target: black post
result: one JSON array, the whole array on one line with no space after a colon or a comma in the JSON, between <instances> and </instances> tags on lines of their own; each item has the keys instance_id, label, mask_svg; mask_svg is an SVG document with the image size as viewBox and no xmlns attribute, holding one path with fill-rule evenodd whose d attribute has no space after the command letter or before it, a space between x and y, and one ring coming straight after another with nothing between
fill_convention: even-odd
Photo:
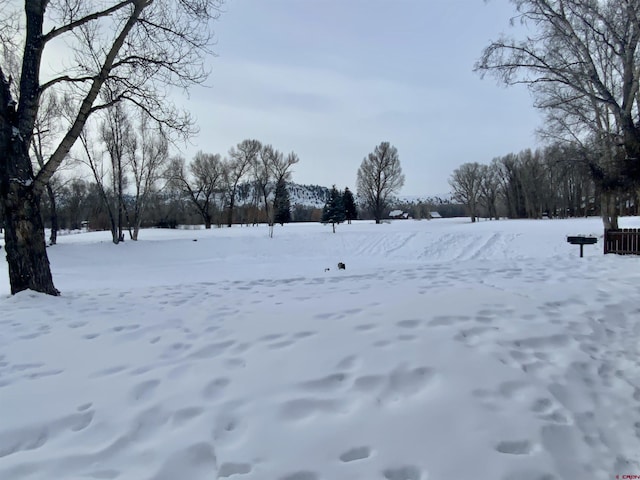
<instances>
[{"instance_id":1,"label":"black post","mask_svg":"<svg viewBox=\"0 0 640 480\"><path fill-rule=\"evenodd\" d=\"M580 258L583 258L583 246L584 246L581 242L580 247Z\"/></svg>"}]
</instances>

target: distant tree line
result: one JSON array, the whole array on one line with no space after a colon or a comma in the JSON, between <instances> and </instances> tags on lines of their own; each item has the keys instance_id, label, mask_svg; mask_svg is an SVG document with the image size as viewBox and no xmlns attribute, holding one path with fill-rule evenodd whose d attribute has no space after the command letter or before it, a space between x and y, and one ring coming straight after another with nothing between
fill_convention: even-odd
<instances>
[{"instance_id":1,"label":"distant tree line","mask_svg":"<svg viewBox=\"0 0 640 480\"><path fill-rule=\"evenodd\" d=\"M162 131L152 129L146 117L141 117L137 128L119 103L107 113L91 137L84 131L80 137L81 149L75 151L74 160L88 166L93 178L89 180L77 178L63 181L55 175L49 183L50 194L41 198L44 222L53 232L49 243L55 243L56 229L76 229L87 223L92 229L111 230L113 243L124 241L124 232L128 231L131 239L136 240L140 228L150 226L173 227L179 224L202 223L208 228L236 223L254 224L265 223L271 227L277 223L284 224L298 217L304 217L306 212L291 208L288 186L292 175L292 167L300 161L295 152L284 154L270 145L264 145L256 140L245 140L229 150L227 156L198 152L190 162L180 156L168 157L168 140Z\"/></svg>"},{"instance_id":2,"label":"distant tree line","mask_svg":"<svg viewBox=\"0 0 640 480\"><path fill-rule=\"evenodd\" d=\"M521 151L493 159L489 164L465 163L451 173L450 182L454 199L464 205L473 222L479 217L492 218L531 218L554 217L561 218L599 215L603 214L603 203L611 200L611 191L605 195L594 178L590 166L598 152L594 151L588 152L574 145L563 143L558 143L541 149ZM638 213L638 190L630 189L625 192L620 191L614 196L615 204L606 207L607 211L617 215L634 215Z\"/></svg>"}]
</instances>

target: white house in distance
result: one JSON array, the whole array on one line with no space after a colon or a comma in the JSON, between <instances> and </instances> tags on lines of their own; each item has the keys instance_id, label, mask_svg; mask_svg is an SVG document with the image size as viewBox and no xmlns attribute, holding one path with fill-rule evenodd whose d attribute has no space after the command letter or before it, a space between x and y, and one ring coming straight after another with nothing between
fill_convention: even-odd
<instances>
[{"instance_id":1,"label":"white house in distance","mask_svg":"<svg viewBox=\"0 0 640 480\"><path fill-rule=\"evenodd\" d=\"M400 210L394 210L389 213L389 217L393 219L407 219L409 218L409 214Z\"/></svg>"}]
</instances>

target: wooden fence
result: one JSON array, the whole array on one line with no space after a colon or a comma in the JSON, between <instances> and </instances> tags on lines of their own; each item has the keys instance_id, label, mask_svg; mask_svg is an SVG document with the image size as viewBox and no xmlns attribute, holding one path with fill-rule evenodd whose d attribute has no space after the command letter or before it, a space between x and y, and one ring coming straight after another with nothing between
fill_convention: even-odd
<instances>
[{"instance_id":1,"label":"wooden fence","mask_svg":"<svg viewBox=\"0 0 640 480\"><path fill-rule=\"evenodd\" d=\"M604 254L608 254L610 253L624 255L631 254L640 255L640 229L636 228L630 229L605 230L604 241Z\"/></svg>"}]
</instances>

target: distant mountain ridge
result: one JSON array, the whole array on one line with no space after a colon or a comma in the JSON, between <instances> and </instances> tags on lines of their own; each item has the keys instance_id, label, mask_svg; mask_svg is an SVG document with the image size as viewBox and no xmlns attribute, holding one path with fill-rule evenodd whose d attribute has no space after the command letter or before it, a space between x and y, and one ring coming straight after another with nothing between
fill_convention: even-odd
<instances>
[{"instance_id":1,"label":"distant mountain ridge","mask_svg":"<svg viewBox=\"0 0 640 480\"><path fill-rule=\"evenodd\" d=\"M290 203L292 207L298 205L315 208L323 208L329 196L330 188L318 185L298 184L294 182L288 182L287 187L290 197ZM391 203L393 206L407 204L422 204L439 205L448 204L452 202L451 194L439 194L437 195L401 195L393 198ZM238 204L250 203L256 194L251 183L245 183L238 187L237 198ZM274 189L272 185L269 189L273 192Z\"/></svg>"}]
</instances>

